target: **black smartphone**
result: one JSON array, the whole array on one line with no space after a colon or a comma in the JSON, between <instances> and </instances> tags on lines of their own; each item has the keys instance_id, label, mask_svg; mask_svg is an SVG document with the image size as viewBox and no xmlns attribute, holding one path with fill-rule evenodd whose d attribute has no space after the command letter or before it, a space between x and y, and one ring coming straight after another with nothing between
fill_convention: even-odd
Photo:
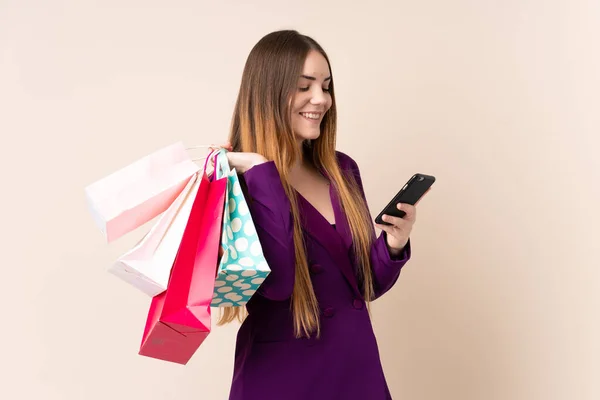
<instances>
[{"instance_id":1,"label":"black smartphone","mask_svg":"<svg viewBox=\"0 0 600 400\"><path fill-rule=\"evenodd\" d=\"M375 220L376 224L391 225L381 219L384 214L402 218L405 216L405 212L397 208L397 203L404 203L414 205L419 201L424 194L428 191L435 181L435 177L434 176L417 173L411 177L403 187L390 202L380 213Z\"/></svg>"}]
</instances>

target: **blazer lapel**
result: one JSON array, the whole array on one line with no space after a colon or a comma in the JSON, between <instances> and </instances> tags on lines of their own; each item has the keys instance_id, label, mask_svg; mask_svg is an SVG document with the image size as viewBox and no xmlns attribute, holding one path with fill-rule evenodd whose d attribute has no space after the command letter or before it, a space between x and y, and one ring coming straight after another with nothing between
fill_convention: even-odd
<instances>
[{"instance_id":1,"label":"blazer lapel","mask_svg":"<svg viewBox=\"0 0 600 400\"><path fill-rule=\"evenodd\" d=\"M339 200L335 189L330 186L330 197L334 211L336 227L338 229L334 229L330 224L308 200L298 193L299 206L303 217L303 226L306 232L311 236L326 249L357 295L361 295L359 290L355 273L350 260L350 255L349 251L352 243L351 235L348 223L339 203Z\"/></svg>"},{"instance_id":2,"label":"blazer lapel","mask_svg":"<svg viewBox=\"0 0 600 400\"><path fill-rule=\"evenodd\" d=\"M342 209L338 194L336 189L331 184L330 189L330 197L331 199L335 217L337 231L342 240L344 246L346 251L350 251L353 242L352 237L351 231L345 214Z\"/></svg>"}]
</instances>

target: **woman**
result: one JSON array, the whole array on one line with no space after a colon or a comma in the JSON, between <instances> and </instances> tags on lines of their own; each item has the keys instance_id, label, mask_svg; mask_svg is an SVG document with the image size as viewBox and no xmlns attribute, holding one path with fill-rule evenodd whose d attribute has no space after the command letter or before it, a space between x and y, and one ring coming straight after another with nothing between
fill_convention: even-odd
<instances>
[{"instance_id":1,"label":"woman","mask_svg":"<svg viewBox=\"0 0 600 400\"><path fill-rule=\"evenodd\" d=\"M240 175L265 256L272 271L246 306L248 314L238 332L233 380L230 395L231 400L382 400L391 398L386 382L368 310L368 304L388 291L398 279L401 269L410 258L409 234L415 221L415 207L406 204L398 205L407 213L403 219L388 217L382 233L377 239L365 197L358 166L348 155L336 151L336 110L332 75L327 55L314 40L295 31L278 31L267 35L256 44L248 57L233 118L231 134L227 145L229 163ZM226 309L221 324L240 317L240 308Z\"/></svg>"}]
</instances>

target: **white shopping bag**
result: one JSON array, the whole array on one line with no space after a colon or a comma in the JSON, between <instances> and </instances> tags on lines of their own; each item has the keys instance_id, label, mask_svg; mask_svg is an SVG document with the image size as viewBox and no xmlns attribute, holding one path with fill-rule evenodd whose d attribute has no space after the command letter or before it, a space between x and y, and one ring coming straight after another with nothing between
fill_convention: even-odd
<instances>
[{"instance_id":1,"label":"white shopping bag","mask_svg":"<svg viewBox=\"0 0 600 400\"><path fill-rule=\"evenodd\" d=\"M159 218L157 222L137 245L117 259L108 271L117 276L148 295L153 297L165 291L169 281L171 270L177 254L200 184L200 177L196 173L189 181L185 188L171 205Z\"/></svg>"},{"instance_id":2,"label":"white shopping bag","mask_svg":"<svg viewBox=\"0 0 600 400\"><path fill-rule=\"evenodd\" d=\"M86 187L85 192L88 207L96 224L105 236L105 240L109 243L151 220L166 210L182 191L193 175L198 172L200 168L190 157L182 142L177 142L152 153Z\"/></svg>"}]
</instances>

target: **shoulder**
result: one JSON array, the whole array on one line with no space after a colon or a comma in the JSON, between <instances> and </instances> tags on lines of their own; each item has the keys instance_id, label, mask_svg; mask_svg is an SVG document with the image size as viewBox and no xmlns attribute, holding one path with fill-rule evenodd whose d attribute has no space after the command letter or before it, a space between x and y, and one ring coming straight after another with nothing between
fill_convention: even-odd
<instances>
[{"instance_id":1,"label":"shoulder","mask_svg":"<svg viewBox=\"0 0 600 400\"><path fill-rule=\"evenodd\" d=\"M342 173L346 178L349 182L355 184L364 196L364 191L362 179L358 164L352 157L345 153L340 151L336 151L336 156L338 164Z\"/></svg>"},{"instance_id":2,"label":"shoulder","mask_svg":"<svg viewBox=\"0 0 600 400\"><path fill-rule=\"evenodd\" d=\"M340 151L336 151L336 156L338 164L342 172L346 177L347 179L354 180L362 188L362 179L359 167L356 161L352 157L345 153Z\"/></svg>"},{"instance_id":3,"label":"shoulder","mask_svg":"<svg viewBox=\"0 0 600 400\"><path fill-rule=\"evenodd\" d=\"M336 150L336 156L338 163L338 164L342 170L346 170L351 171L355 173L359 173L359 169L358 165L354 159L346 153L339 151Z\"/></svg>"}]
</instances>

